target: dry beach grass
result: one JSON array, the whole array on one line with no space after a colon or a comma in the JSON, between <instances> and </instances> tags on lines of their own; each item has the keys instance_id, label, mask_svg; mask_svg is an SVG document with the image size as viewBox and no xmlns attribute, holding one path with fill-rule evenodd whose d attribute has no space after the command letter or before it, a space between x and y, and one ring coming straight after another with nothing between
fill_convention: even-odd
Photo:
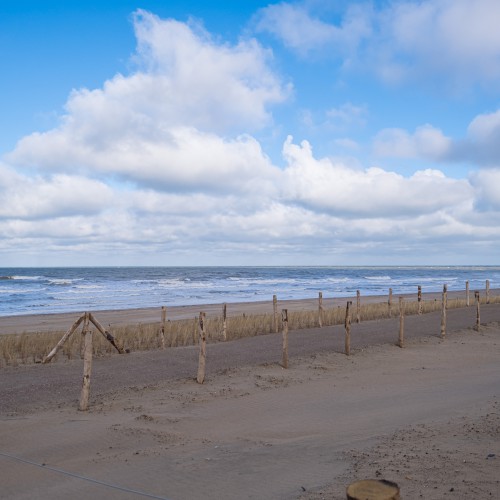
<instances>
[{"instance_id":1,"label":"dry beach grass","mask_svg":"<svg viewBox=\"0 0 500 500\"><path fill-rule=\"evenodd\" d=\"M22 364L39 363L57 343L65 331L57 331L34 331L0 335L0 367ZM160 321L109 326L109 330L122 346L131 351L159 349L162 344L160 338ZM274 318L273 314L242 313L227 316L227 337L230 340L275 332ZM195 315L192 319L180 319L166 321L164 335L166 347L177 347L198 344L198 319ZM288 315L289 329L296 330L317 327L319 322L318 307L312 299L299 309L290 311ZM360 321L366 321L387 318L389 314L387 301L383 301L379 298L364 299L360 306ZM345 306L333 305L323 308L322 321L323 326L342 325L345 320ZM213 314L207 318L205 323L208 342L216 342L222 339L223 324L222 315ZM64 345L58 358L72 359L80 357L82 348L81 335L73 334ZM94 335L93 356L104 356L112 354L115 350L101 335ZM441 310L441 301L434 296L421 301L421 309L423 313ZM414 315L418 313L418 303L416 297L411 297L405 301L405 315ZM465 307L467 301L456 293L449 299L447 305L448 309ZM489 299L491 303L500 302L500 297L494 289ZM399 315L399 304L395 300L392 309L392 316ZM487 300L483 296L482 303ZM71 325L69 318L67 326Z\"/></svg>"}]
</instances>

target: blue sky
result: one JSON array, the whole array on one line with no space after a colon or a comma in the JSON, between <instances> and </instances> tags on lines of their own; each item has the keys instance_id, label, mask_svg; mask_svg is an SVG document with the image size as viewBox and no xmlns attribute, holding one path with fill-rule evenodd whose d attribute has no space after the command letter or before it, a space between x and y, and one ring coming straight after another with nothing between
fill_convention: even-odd
<instances>
[{"instance_id":1,"label":"blue sky","mask_svg":"<svg viewBox=\"0 0 500 500\"><path fill-rule=\"evenodd\" d=\"M500 4L495 0L349 1L246 2L142 1L0 1L0 258L3 265L272 265L497 264L500 239L500 43Z\"/></svg>"}]
</instances>

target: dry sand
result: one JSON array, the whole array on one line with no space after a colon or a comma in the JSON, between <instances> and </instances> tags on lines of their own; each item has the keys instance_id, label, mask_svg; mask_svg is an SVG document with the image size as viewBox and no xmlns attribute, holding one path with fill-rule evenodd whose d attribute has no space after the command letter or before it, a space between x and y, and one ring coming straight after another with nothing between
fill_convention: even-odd
<instances>
[{"instance_id":1,"label":"dry sand","mask_svg":"<svg viewBox=\"0 0 500 500\"><path fill-rule=\"evenodd\" d=\"M398 482L404 499L500 498L500 305L481 306L482 327L479 333L471 329L475 320L475 308L449 310L447 338L439 339L439 313L406 318L406 348L396 348L398 319L365 322L352 327L352 356L342 355L343 329L339 327L290 332L290 369L280 367L281 336L269 335L208 345L207 378L204 386L195 383L197 348L187 347L94 359L90 412L76 410L81 380L82 360L6 368L0 370L0 497L7 499L97 499L156 498L173 499L344 499L346 486L357 479L378 477Z\"/></svg>"}]
</instances>

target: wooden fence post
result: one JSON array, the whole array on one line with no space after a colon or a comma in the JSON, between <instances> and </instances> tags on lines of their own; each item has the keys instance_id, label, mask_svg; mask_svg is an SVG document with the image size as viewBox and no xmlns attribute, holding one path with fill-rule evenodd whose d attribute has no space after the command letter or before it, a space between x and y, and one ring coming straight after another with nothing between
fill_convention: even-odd
<instances>
[{"instance_id":1,"label":"wooden fence post","mask_svg":"<svg viewBox=\"0 0 500 500\"><path fill-rule=\"evenodd\" d=\"M200 346L199 357L199 364L198 368L197 381L199 384L203 384L205 378L206 356L206 336L204 320L205 320L205 313L200 311L199 318L199 342Z\"/></svg>"},{"instance_id":2,"label":"wooden fence post","mask_svg":"<svg viewBox=\"0 0 500 500\"><path fill-rule=\"evenodd\" d=\"M278 325L278 317L277 300L277 296L275 295L273 295L273 314L274 332L277 333L278 333L279 330Z\"/></svg>"},{"instance_id":3,"label":"wooden fence post","mask_svg":"<svg viewBox=\"0 0 500 500\"><path fill-rule=\"evenodd\" d=\"M351 321L351 311L352 301L347 301L346 309L345 324L345 353L348 357L350 354L350 343Z\"/></svg>"},{"instance_id":4,"label":"wooden fence post","mask_svg":"<svg viewBox=\"0 0 500 500\"><path fill-rule=\"evenodd\" d=\"M418 296L417 294L418 300L418 314L421 315L422 313L422 288L419 284L418 289Z\"/></svg>"},{"instance_id":5,"label":"wooden fence post","mask_svg":"<svg viewBox=\"0 0 500 500\"><path fill-rule=\"evenodd\" d=\"M446 334L446 324L447 316L446 318L447 302L447 286L446 283L443 287L442 300L441 321L441 326L440 331L442 339L443 338L445 338Z\"/></svg>"},{"instance_id":6,"label":"wooden fence post","mask_svg":"<svg viewBox=\"0 0 500 500\"><path fill-rule=\"evenodd\" d=\"M392 316L392 288L389 288L388 305L388 313L390 319Z\"/></svg>"},{"instance_id":7,"label":"wooden fence post","mask_svg":"<svg viewBox=\"0 0 500 500\"><path fill-rule=\"evenodd\" d=\"M469 285L469 281L466 281L466 306L469 307L470 305L470 298Z\"/></svg>"},{"instance_id":8,"label":"wooden fence post","mask_svg":"<svg viewBox=\"0 0 500 500\"><path fill-rule=\"evenodd\" d=\"M223 305L223 340L226 341L227 341L227 305L225 302Z\"/></svg>"},{"instance_id":9,"label":"wooden fence post","mask_svg":"<svg viewBox=\"0 0 500 500\"><path fill-rule=\"evenodd\" d=\"M161 348L165 350L165 330L167 313L166 306L162 306L161 311L161 325L160 334Z\"/></svg>"},{"instance_id":10,"label":"wooden fence post","mask_svg":"<svg viewBox=\"0 0 500 500\"><path fill-rule=\"evenodd\" d=\"M283 331L282 333L283 337L282 356L282 364L283 368L288 369L288 318L287 309L282 309L282 327Z\"/></svg>"},{"instance_id":11,"label":"wooden fence post","mask_svg":"<svg viewBox=\"0 0 500 500\"><path fill-rule=\"evenodd\" d=\"M323 325L323 297L322 292L319 292L318 301L318 322L320 329Z\"/></svg>"},{"instance_id":12,"label":"wooden fence post","mask_svg":"<svg viewBox=\"0 0 500 500\"><path fill-rule=\"evenodd\" d=\"M359 323L360 323L360 292L361 291L357 290L356 295L356 322Z\"/></svg>"},{"instance_id":13,"label":"wooden fence post","mask_svg":"<svg viewBox=\"0 0 500 500\"><path fill-rule=\"evenodd\" d=\"M82 332L84 336L84 362L82 386L79 404L79 411L85 411L88 409L88 405L90 389L90 383L92 364L92 332L89 327L89 314L87 311L84 316L84 323Z\"/></svg>"},{"instance_id":14,"label":"wooden fence post","mask_svg":"<svg viewBox=\"0 0 500 500\"><path fill-rule=\"evenodd\" d=\"M488 280L486 280L486 304L489 304L490 302L490 281Z\"/></svg>"},{"instance_id":15,"label":"wooden fence post","mask_svg":"<svg viewBox=\"0 0 500 500\"><path fill-rule=\"evenodd\" d=\"M481 330L480 329L480 295L479 291L475 291L476 312L476 324L474 328L477 331Z\"/></svg>"},{"instance_id":16,"label":"wooden fence post","mask_svg":"<svg viewBox=\"0 0 500 500\"><path fill-rule=\"evenodd\" d=\"M405 307L405 303L404 299L401 295L399 298L399 308L400 318L399 337L398 341L399 340L398 344L400 348L403 348L404 344L404 325Z\"/></svg>"}]
</instances>

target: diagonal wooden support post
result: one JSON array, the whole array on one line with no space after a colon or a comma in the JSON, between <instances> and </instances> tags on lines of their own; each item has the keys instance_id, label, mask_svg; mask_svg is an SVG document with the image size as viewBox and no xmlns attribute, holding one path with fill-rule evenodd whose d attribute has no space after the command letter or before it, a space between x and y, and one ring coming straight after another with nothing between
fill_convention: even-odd
<instances>
[{"instance_id":1,"label":"diagonal wooden support post","mask_svg":"<svg viewBox=\"0 0 500 500\"><path fill-rule=\"evenodd\" d=\"M70 328L64 335L57 344L43 360L42 363L45 364L51 361L63 345L67 340L74 332L82 322L85 318L85 314L84 314L78 318Z\"/></svg>"},{"instance_id":2,"label":"diagonal wooden support post","mask_svg":"<svg viewBox=\"0 0 500 500\"><path fill-rule=\"evenodd\" d=\"M124 354L124 349L117 345L114 337L108 331L107 332L95 317L94 317L92 313L89 313L89 318L90 322L92 322L98 330L115 348L120 354Z\"/></svg>"}]
</instances>

